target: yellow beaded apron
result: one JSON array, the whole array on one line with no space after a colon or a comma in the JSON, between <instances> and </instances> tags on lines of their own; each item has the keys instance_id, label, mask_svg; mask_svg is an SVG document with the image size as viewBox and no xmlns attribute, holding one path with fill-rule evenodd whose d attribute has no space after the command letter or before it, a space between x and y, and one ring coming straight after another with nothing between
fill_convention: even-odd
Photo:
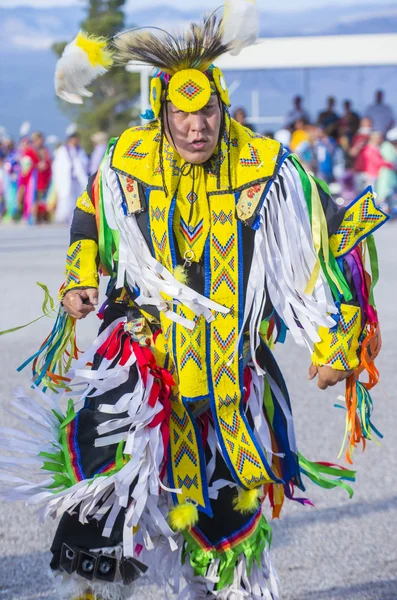
<instances>
[{"instance_id":1,"label":"yellow beaded apron","mask_svg":"<svg viewBox=\"0 0 397 600\"><path fill-rule=\"evenodd\" d=\"M206 176L202 166L192 168L188 176L180 176L177 190L171 201L162 190L151 190L148 200L150 234L156 259L168 268L177 266L175 241L181 255L190 262L199 262L204 255L205 266L205 296L231 309L227 315L216 315L210 324L202 317L197 317L185 306L173 306L177 313L196 322L192 331L160 315L167 350L175 369L174 378L177 382L170 424L170 448L169 475L171 484L183 491L176 499L180 503L190 500L211 515L208 501L205 458L200 435L188 403L209 400L219 441L224 457L235 480L242 488L251 489L277 480L256 441L245 416L242 404L243 374L240 356L242 348L236 348L244 311L242 277L241 223L236 217L236 196L232 193L216 194L216 178ZM194 175L196 186L191 186Z\"/></svg>"}]
</instances>

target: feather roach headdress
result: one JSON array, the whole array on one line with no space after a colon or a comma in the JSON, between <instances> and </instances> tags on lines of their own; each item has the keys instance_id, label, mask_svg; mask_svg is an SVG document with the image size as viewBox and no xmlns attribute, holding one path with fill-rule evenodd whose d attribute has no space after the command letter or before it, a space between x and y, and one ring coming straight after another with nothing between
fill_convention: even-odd
<instances>
[{"instance_id":1,"label":"feather roach headdress","mask_svg":"<svg viewBox=\"0 0 397 600\"><path fill-rule=\"evenodd\" d=\"M130 30L115 37L113 44L115 49L114 54L115 61L121 64L125 64L129 62L150 65L172 76L181 70L194 69L204 72L212 65L214 61L229 50L229 45L223 42L223 33L222 20L213 15L204 20L202 24L191 24L187 31L178 35L172 35L168 32L157 29L149 30L144 29Z\"/></svg>"},{"instance_id":2,"label":"feather roach headdress","mask_svg":"<svg viewBox=\"0 0 397 600\"><path fill-rule=\"evenodd\" d=\"M218 93L224 105L229 103L228 93L222 74L213 64L220 56L229 51L236 53L243 47L255 41L258 27L255 0L225 0L225 13L223 19L216 16L217 11L200 24L191 24L186 32L174 35L158 28L136 28L118 34L108 43L103 38L96 38L80 32L75 40L68 45L57 65L55 81L56 92L62 98L70 102L82 103L82 97L92 95L86 88L94 79L108 70L112 64L125 65L131 63L148 65L157 70L151 92L151 103L156 118L159 113L162 100L169 99L184 111L200 110L208 101L212 92Z\"/></svg>"}]
</instances>

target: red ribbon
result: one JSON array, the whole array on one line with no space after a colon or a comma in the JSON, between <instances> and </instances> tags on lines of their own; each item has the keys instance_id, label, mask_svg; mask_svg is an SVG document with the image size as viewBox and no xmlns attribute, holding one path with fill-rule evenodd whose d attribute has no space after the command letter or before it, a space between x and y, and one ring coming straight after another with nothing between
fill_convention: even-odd
<instances>
[{"instance_id":1,"label":"red ribbon","mask_svg":"<svg viewBox=\"0 0 397 600\"><path fill-rule=\"evenodd\" d=\"M172 409L171 402L171 390L175 383L169 371L159 366L156 362L155 357L149 346L141 346L138 342L134 341L130 334L124 330L124 323L119 323L108 338L97 351L99 355L109 360L115 359L117 355L121 354L119 362L120 366L125 366L133 353L136 358L138 367L145 387L147 386L148 376L150 373L154 378L148 402L153 409L159 401L162 405L162 408L155 416L148 426L152 428L160 427L164 450L164 462L162 472L159 477L164 475L166 466L169 441L170 437L169 426L169 421Z\"/></svg>"}]
</instances>

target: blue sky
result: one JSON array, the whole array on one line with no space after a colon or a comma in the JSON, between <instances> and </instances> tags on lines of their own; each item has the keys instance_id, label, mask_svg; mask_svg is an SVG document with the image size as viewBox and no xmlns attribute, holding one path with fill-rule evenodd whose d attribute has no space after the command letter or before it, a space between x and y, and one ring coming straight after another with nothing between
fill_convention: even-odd
<instances>
[{"instance_id":1,"label":"blue sky","mask_svg":"<svg viewBox=\"0 0 397 600\"><path fill-rule=\"evenodd\" d=\"M275 11L310 8L331 5L344 5L348 4L363 5L373 4L373 0L300 0L298 5L296 0L283 0L283 4L276 5L268 0L257 0L259 8L263 10L270 10ZM28 5L38 7L45 7L76 4L81 4L81 0L0 0L0 6L7 7L14 7L18 5ZM201 7L206 6L215 8L221 4L223 0L151 0L151 4L156 5L172 5L181 8ZM148 0L129 0L130 8L134 7L139 8L143 7L148 8Z\"/></svg>"}]
</instances>

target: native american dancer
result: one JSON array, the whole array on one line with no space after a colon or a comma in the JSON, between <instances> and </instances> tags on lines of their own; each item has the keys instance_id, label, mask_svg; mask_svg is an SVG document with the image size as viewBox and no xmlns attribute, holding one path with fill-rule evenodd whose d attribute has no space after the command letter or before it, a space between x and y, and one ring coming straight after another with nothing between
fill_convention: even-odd
<instances>
[{"instance_id":1,"label":"native american dancer","mask_svg":"<svg viewBox=\"0 0 397 600\"><path fill-rule=\"evenodd\" d=\"M370 390L379 377L373 362L381 344L372 288L376 282L376 253L372 232L387 220L369 188L349 208L337 211L325 184L305 172L296 156L288 154L278 142L257 135L230 118L228 89L221 71L212 63L234 45L223 38L222 22L213 17L176 38L162 31L132 30L115 37L112 47L117 63L145 63L157 69L151 85L152 121L147 126L133 127L111 141L100 168L76 204L66 265L66 280L60 295L62 303L54 329L32 361L38 402L21 397L15 401L19 416L26 414L33 434L5 431L7 448L29 455L28 469L35 464L48 475L38 481L9 475L10 497L41 506L41 516L62 517L52 547L52 564L62 598L94 599L133 598L133 581L147 569L151 582L169 584L177 593L182 574L187 582L180 598L278 599L277 578L270 557L271 529L265 515L270 502L273 518L279 515L285 498L308 503L296 490L305 490L302 475L325 487L344 486L348 491L355 472L327 463L312 463L298 452L288 390L271 351L275 342L283 342L288 331L297 344L312 351L311 374L323 388L346 379L346 457L350 461L354 447L372 437ZM75 102L88 93L84 85L111 64L104 42L79 34L58 64L58 94ZM94 310L98 302L98 272L109 277L106 301L97 315L103 320L98 337L84 354L77 356L74 323ZM364 257L371 258L372 280L365 268ZM367 383L358 381L363 370L370 374ZM84 76L77 82L76 59Z\"/></svg>"}]
</instances>

